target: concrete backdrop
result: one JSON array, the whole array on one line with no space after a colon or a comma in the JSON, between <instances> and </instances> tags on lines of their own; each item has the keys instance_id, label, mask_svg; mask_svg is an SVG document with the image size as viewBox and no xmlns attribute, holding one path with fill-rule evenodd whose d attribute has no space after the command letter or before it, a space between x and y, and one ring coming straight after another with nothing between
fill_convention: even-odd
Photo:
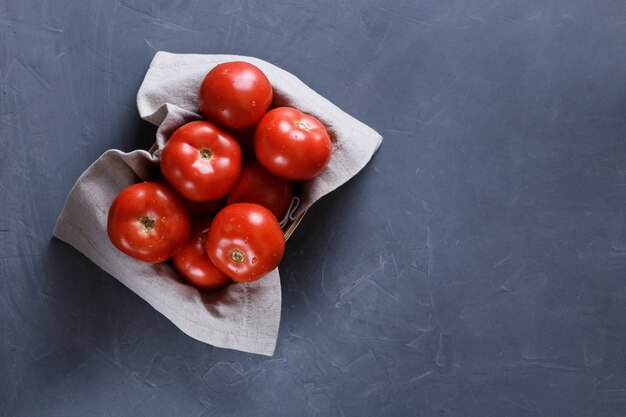
<instances>
[{"instance_id":1,"label":"concrete backdrop","mask_svg":"<svg viewBox=\"0 0 626 417\"><path fill-rule=\"evenodd\" d=\"M296 1L139 1L0 0L0 416L466 416L624 417L626 407L626 3L606 0ZM135 93L155 51L240 54L260 57L293 73L343 109L378 130L386 140L372 162L358 177L314 207L290 242L281 269L283 288L282 322L275 357L269 358L210 347L187 337L144 302L67 245L51 239L52 228L69 189L82 171L106 149L149 147L156 131L136 115Z\"/></svg>"}]
</instances>

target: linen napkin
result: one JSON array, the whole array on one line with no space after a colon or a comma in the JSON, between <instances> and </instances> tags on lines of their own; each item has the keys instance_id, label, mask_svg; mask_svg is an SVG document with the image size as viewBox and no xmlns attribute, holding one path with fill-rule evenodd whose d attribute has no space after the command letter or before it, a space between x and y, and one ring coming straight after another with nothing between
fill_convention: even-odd
<instances>
[{"instance_id":1,"label":"linen napkin","mask_svg":"<svg viewBox=\"0 0 626 417\"><path fill-rule=\"evenodd\" d=\"M273 106L292 106L321 120L328 129L333 145L330 163L321 175L300 185L301 203L295 215L302 213L316 201L346 182L364 167L381 144L382 138L377 132L347 114L318 94L293 75L271 64L256 58L228 55L173 54L159 51L154 57L137 95L137 106L141 117L158 126L156 141L159 149L152 155L142 149L127 153L116 150L108 150L81 175L71 190L53 234L77 249L105 271L117 279L169 319L186 334L209 345L271 356L275 349L281 313L281 290L278 269L254 283L235 283L216 293L202 293L183 282L169 264L147 264L123 254L110 243L106 230L108 209L116 195L128 185L153 178L157 172L160 151L171 134L180 126L190 121L201 119L197 104L197 91L206 73L220 63L231 61L247 61L259 67L268 77L274 90Z\"/></svg>"}]
</instances>

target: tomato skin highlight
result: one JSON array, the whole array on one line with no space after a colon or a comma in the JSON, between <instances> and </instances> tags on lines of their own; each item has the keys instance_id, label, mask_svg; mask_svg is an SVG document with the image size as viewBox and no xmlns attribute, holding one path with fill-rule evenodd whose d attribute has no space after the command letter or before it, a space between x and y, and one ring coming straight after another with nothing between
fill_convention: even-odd
<instances>
[{"instance_id":1,"label":"tomato skin highlight","mask_svg":"<svg viewBox=\"0 0 626 417\"><path fill-rule=\"evenodd\" d=\"M285 215L291 202L293 194L293 187L291 182L278 177L272 174L255 160L249 160L244 162L241 175L237 184L228 196L227 201L228 205L242 202L258 204L268 208L280 222Z\"/></svg>"},{"instance_id":2,"label":"tomato skin highlight","mask_svg":"<svg viewBox=\"0 0 626 417\"><path fill-rule=\"evenodd\" d=\"M191 223L183 201L174 190L164 184L155 182L145 182L132 185L122 190L114 200L109 210L107 224L107 233L112 243L121 251L128 255L140 260L151 263L162 262L174 256L182 247L189 238Z\"/></svg>"},{"instance_id":3,"label":"tomato skin highlight","mask_svg":"<svg viewBox=\"0 0 626 417\"><path fill-rule=\"evenodd\" d=\"M198 202L214 200L225 196L230 192L237 182L241 171L242 157L241 150L235 139L229 134L215 125L206 121L193 121L182 126L175 131L166 143L161 153L160 167L163 175L169 183L187 200Z\"/></svg>"},{"instance_id":4,"label":"tomato skin highlight","mask_svg":"<svg viewBox=\"0 0 626 417\"><path fill-rule=\"evenodd\" d=\"M201 291L209 292L218 290L232 282L228 277L215 266L206 253L205 248L210 221L201 221L193 226L191 236L189 240L173 258L173 263L175 268L184 279L191 285Z\"/></svg>"},{"instance_id":5,"label":"tomato skin highlight","mask_svg":"<svg viewBox=\"0 0 626 417\"><path fill-rule=\"evenodd\" d=\"M303 181L312 179L321 173L325 168L330 160L332 149L332 143L329 135L324 125L316 118L289 107L281 107L270 110L261 120L255 130L254 145L255 155L260 163L269 171L279 177L293 181Z\"/></svg>"},{"instance_id":6,"label":"tomato skin highlight","mask_svg":"<svg viewBox=\"0 0 626 417\"><path fill-rule=\"evenodd\" d=\"M245 62L236 61L219 64L207 73L201 84L198 95L198 102L200 111L208 120L213 121L228 129L243 129L251 127L262 118L272 102L273 92L270 82L264 73L255 65Z\"/></svg>"},{"instance_id":7,"label":"tomato skin highlight","mask_svg":"<svg viewBox=\"0 0 626 417\"><path fill-rule=\"evenodd\" d=\"M234 281L243 282L251 282L259 279L276 268L280 262L284 253L285 243L283 232L274 215L266 208L257 204L247 203L238 203L227 206L218 213L211 223L207 239L206 250L209 257L217 267Z\"/></svg>"}]
</instances>

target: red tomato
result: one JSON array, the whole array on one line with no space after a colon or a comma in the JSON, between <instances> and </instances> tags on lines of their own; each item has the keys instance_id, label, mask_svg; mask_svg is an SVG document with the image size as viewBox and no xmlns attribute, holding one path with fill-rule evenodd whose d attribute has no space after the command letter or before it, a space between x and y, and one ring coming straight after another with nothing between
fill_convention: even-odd
<instances>
[{"instance_id":1,"label":"red tomato","mask_svg":"<svg viewBox=\"0 0 626 417\"><path fill-rule=\"evenodd\" d=\"M153 263L165 261L175 255L189 238L190 228L190 220L183 201L173 190L164 184L153 182L146 182L132 185L122 190L114 200L109 210L107 230L111 242L124 253L140 260Z\"/></svg>"},{"instance_id":2,"label":"red tomato","mask_svg":"<svg viewBox=\"0 0 626 417\"><path fill-rule=\"evenodd\" d=\"M214 265L207 255L205 249L206 241L209 228L209 222L201 222L195 225L190 239L174 257L173 262L176 269L191 285L200 290L205 291L213 291L221 288L232 281Z\"/></svg>"},{"instance_id":3,"label":"red tomato","mask_svg":"<svg viewBox=\"0 0 626 417\"><path fill-rule=\"evenodd\" d=\"M234 130L230 131L231 134L239 144L241 148L244 159L248 157L254 157L254 143L253 145L255 130L255 126L241 130Z\"/></svg>"},{"instance_id":4,"label":"red tomato","mask_svg":"<svg viewBox=\"0 0 626 417\"><path fill-rule=\"evenodd\" d=\"M192 219L210 219L214 217L225 205L225 198L219 198L221 199L212 200L204 202L195 202L186 200L185 203L188 211Z\"/></svg>"},{"instance_id":5,"label":"red tomato","mask_svg":"<svg viewBox=\"0 0 626 417\"><path fill-rule=\"evenodd\" d=\"M255 133L254 146L256 157L262 165L275 175L293 181L309 180L321 173L330 160L332 145L327 131L323 124L316 118L305 114L293 108L285 107L281 107L270 110L260 121Z\"/></svg>"},{"instance_id":6,"label":"red tomato","mask_svg":"<svg viewBox=\"0 0 626 417\"><path fill-rule=\"evenodd\" d=\"M276 217L280 221L284 217L292 199L292 183L288 181L275 176L265 169L256 160L249 160L244 163L239 181L235 187L228 196L227 201L228 205L242 202L259 204L269 209Z\"/></svg>"},{"instance_id":7,"label":"red tomato","mask_svg":"<svg viewBox=\"0 0 626 417\"><path fill-rule=\"evenodd\" d=\"M266 208L256 204L246 203L238 203L224 207L213 220L209 230L206 247L208 256L219 269L235 281L244 282L256 281L277 267L283 255L285 243L283 233L274 215Z\"/></svg>"},{"instance_id":8,"label":"red tomato","mask_svg":"<svg viewBox=\"0 0 626 417\"><path fill-rule=\"evenodd\" d=\"M208 119L216 122L222 126L231 129L242 129L250 127L258 122L271 104L273 94L271 84L263 72L252 64L245 62L228 62L215 66L205 77L200 88L198 98L200 111Z\"/></svg>"},{"instance_id":9,"label":"red tomato","mask_svg":"<svg viewBox=\"0 0 626 417\"><path fill-rule=\"evenodd\" d=\"M167 142L161 153L161 171L169 183L184 197L189 200L199 202L213 200L224 196L230 192L237 182L241 171L242 156L240 147L232 136L211 123L204 121L193 121L182 126L176 130Z\"/></svg>"}]
</instances>

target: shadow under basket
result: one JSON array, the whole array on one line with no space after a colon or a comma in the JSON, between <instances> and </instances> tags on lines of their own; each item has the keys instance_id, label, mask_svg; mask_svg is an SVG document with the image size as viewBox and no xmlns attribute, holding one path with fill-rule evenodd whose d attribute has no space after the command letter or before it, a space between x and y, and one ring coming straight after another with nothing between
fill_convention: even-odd
<instances>
[{"instance_id":1,"label":"shadow under basket","mask_svg":"<svg viewBox=\"0 0 626 417\"><path fill-rule=\"evenodd\" d=\"M285 240L286 242L290 238L306 214L306 210L300 214L292 220L290 219L282 228ZM155 153L159 146L155 142L150 148L148 152L152 155ZM290 213L288 211L287 216L290 216Z\"/></svg>"}]
</instances>

